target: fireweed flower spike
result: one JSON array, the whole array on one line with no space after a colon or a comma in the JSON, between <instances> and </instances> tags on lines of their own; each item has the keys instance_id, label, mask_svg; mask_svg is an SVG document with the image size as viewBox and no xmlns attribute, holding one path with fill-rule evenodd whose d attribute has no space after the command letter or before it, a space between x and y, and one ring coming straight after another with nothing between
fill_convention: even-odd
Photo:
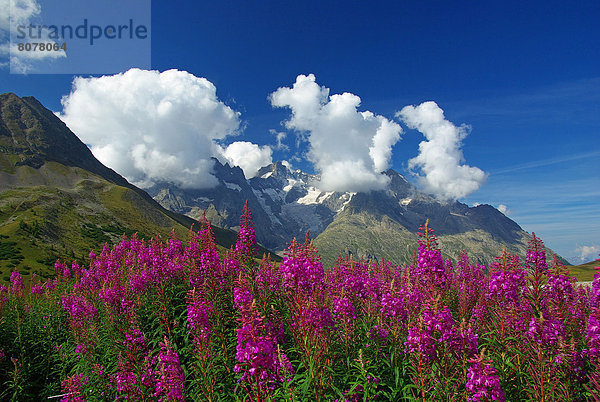
<instances>
[{"instance_id":1,"label":"fireweed flower spike","mask_svg":"<svg viewBox=\"0 0 600 402\"><path fill-rule=\"evenodd\" d=\"M234 288L235 305L240 311L240 327L236 331L237 338L236 357L237 363L234 368L234 372L241 376L237 382L247 385L251 394L260 399L266 395L280 383L287 380L280 375L284 374L289 375L293 374L293 370L286 355L280 349L278 343L283 340L283 335L272 322L267 321L266 317L257 310L255 301L251 293L243 287L247 283L241 283L242 288Z\"/></svg>"},{"instance_id":2,"label":"fireweed flower spike","mask_svg":"<svg viewBox=\"0 0 600 402\"><path fill-rule=\"evenodd\" d=\"M433 234L434 230L429 227L429 220L427 220L424 225L419 228L419 245L416 275L417 275L424 289L431 290L435 293L436 291L445 288L447 281L447 276L445 264L438 246L437 237Z\"/></svg>"},{"instance_id":3,"label":"fireweed flower spike","mask_svg":"<svg viewBox=\"0 0 600 402\"><path fill-rule=\"evenodd\" d=\"M297 243L294 239L287 251L280 268L284 289L291 293L298 292L298 291L310 294L322 287L325 274L323 266L316 254L316 251L310 239L303 245Z\"/></svg>"},{"instance_id":4,"label":"fireweed flower spike","mask_svg":"<svg viewBox=\"0 0 600 402\"><path fill-rule=\"evenodd\" d=\"M484 356L483 350L478 357L470 360L472 364L468 370L466 388L472 395L468 396L468 401L505 401L505 396L503 391L500 386L500 381L492 362Z\"/></svg>"},{"instance_id":5,"label":"fireweed flower spike","mask_svg":"<svg viewBox=\"0 0 600 402\"><path fill-rule=\"evenodd\" d=\"M164 340L161 344L161 350L158 356L158 372L160 375L156 385L156 391L155 396L162 400L175 401L184 401L184 389L185 377L180 362L179 356L171 346L166 337Z\"/></svg>"},{"instance_id":6,"label":"fireweed flower spike","mask_svg":"<svg viewBox=\"0 0 600 402\"><path fill-rule=\"evenodd\" d=\"M82 387L86 385L90 380L88 376L84 376L82 373L71 376L65 379L62 383L62 391L64 396L61 398L61 402L83 402L87 400L82 394Z\"/></svg>"},{"instance_id":7,"label":"fireweed flower spike","mask_svg":"<svg viewBox=\"0 0 600 402\"><path fill-rule=\"evenodd\" d=\"M254 265L254 259L257 255L256 242L256 238L251 215L248 205L247 199L243 209L243 213L240 219L240 229L234 251L238 255L242 262L246 264L251 269Z\"/></svg>"},{"instance_id":8,"label":"fireweed flower spike","mask_svg":"<svg viewBox=\"0 0 600 402\"><path fill-rule=\"evenodd\" d=\"M11 273L10 278L10 292L14 295L20 295L24 288L24 285L23 278L20 273L15 271Z\"/></svg>"},{"instance_id":9,"label":"fireweed flower spike","mask_svg":"<svg viewBox=\"0 0 600 402\"><path fill-rule=\"evenodd\" d=\"M530 299L536 315L542 310L544 279L548 272L548 266L546 260L545 248L542 241L532 232L532 239L529 244L525 261L529 272L529 287L526 289Z\"/></svg>"}]
</instances>

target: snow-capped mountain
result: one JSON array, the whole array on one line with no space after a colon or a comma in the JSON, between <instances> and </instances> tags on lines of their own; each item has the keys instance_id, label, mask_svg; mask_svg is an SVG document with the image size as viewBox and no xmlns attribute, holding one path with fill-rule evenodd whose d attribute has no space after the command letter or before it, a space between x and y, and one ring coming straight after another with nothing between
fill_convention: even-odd
<instances>
[{"instance_id":1,"label":"snow-capped mountain","mask_svg":"<svg viewBox=\"0 0 600 402\"><path fill-rule=\"evenodd\" d=\"M530 236L517 224L490 205L468 206L459 202L444 203L420 191L400 174L390 169L385 173L391 179L387 190L356 193L324 192L314 186L317 176L291 169L279 161L261 169L256 177L246 180L240 168L222 164L215 160L214 174L220 182L216 188L201 190L184 190L168 184L157 185L148 191L163 207L199 219L204 212L214 225L237 230L242 206L247 199L253 216L258 241L265 247L278 253L282 252L293 238L303 239L308 230L325 262L331 262L340 254L351 253L361 257L382 258L399 263L406 262L415 250L418 228L428 219L448 257L457 258L463 249L473 258L489 264L501 251L503 246L512 252L523 256Z\"/></svg>"},{"instance_id":2,"label":"snow-capped mountain","mask_svg":"<svg viewBox=\"0 0 600 402\"><path fill-rule=\"evenodd\" d=\"M215 160L214 173L220 184L215 188L204 190L183 190L168 184L162 184L149 189L149 193L163 206L173 211L178 211L198 220L205 211L212 223L221 227L234 229L238 228L241 207L247 198L256 228L258 241L266 247L278 252L284 250L294 237L303 239L308 230L313 238L320 234L334 220L335 216L347 206L354 194L350 193L322 192L311 184L317 177L297 170L291 170L281 162L277 162L261 169L256 177L246 180L240 168L222 164Z\"/></svg>"}]
</instances>

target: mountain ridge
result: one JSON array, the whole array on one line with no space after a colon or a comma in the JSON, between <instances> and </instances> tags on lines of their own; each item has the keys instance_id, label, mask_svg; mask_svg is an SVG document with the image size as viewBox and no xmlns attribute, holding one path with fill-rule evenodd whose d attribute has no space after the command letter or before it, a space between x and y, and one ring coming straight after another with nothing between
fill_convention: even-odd
<instances>
[{"instance_id":1,"label":"mountain ridge","mask_svg":"<svg viewBox=\"0 0 600 402\"><path fill-rule=\"evenodd\" d=\"M165 207L190 216L206 211L213 223L223 227L234 228L240 217L229 205L247 199L257 223L257 238L270 249L282 253L293 238L302 239L309 232L326 263L333 263L339 254L354 254L358 257L385 259L398 264L409 262L415 247L419 228L427 218L442 243L448 245L446 257L456 260L463 250L473 251L473 258L482 263L490 263L502 250L502 246L524 258L530 235L515 222L490 205L484 204L471 207L458 201L442 202L418 189L399 173L391 169L383 173L391 179L387 189L360 193L323 192L312 185L318 181L318 176L291 169L279 160L261 168L255 177L246 180L241 169L215 159L213 173L220 183L215 188L203 190L182 190L171 184L160 183L147 191ZM398 249L409 251L400 252L392 250L394 243ZM395 243L391 241L396 237L399 241Z\"/></svg>"},{"instance_id":2,"label":"mountain ridge","mask_svg":"<svg viewBox=\"0 0 600 402\"><path fill-rule=\"evenodd\" d=\"M53 113L42 105L36 98L29 96L20 98L14 93L0 94L2 107L2 119L0 119L0 153L10 153L24 156L15 163L15 167L22 166L29 166L35 168L41 168L46 161L53 161L69 167L78 167L95 174L117 185L130 188L149 202L154 200L144 191L133 185L112 169L104 165L95 158L89 148ZM29 127L18 127L22 130L27 128L26 138L28 147L7 147L1 136L12 136L14 141L14 131L9 128L5 115L8 111L14 113L14 107L19 101L30 107L24 113L35 111L36 116L48 124L43 128L34 123ZM163 211L182 224L189 225L195 222L187 217L172 215L171 211L166 209ZM21 117L18 122L28 124ZM47 140L39 143L40 138Z\"/></svg>"}]
</instances>

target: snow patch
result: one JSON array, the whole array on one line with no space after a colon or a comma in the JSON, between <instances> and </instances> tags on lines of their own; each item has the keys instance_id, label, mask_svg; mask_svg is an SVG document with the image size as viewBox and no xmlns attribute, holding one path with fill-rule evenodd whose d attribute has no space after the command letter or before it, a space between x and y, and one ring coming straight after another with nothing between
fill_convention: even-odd
<instances>
[{"instance_id":1,"label":"snow patch","mask_svg":"<svg viewBox=\"0 0 600 402\"><path fill-rule=\"evenodd\" d=\"M308 190L307 194L303 197L297 200L298 203L306 205L319 204L329 197L334 193L332 192L326 192L324 193L311 186Z\"/></svg>"},{"instance_id":2,"label":"snow patch","mask_svg":"<svg viewBox=\"0 0 600 402\"><path fill-rule=\"evenodd\" d=\"M412 201L412 198L405 198L400 201L400 202L401 205L405 206L409 205Z\"/></svg>"},{"instance_id":3,"label":"snow patch","mask_svg":"<svg viewBox=\"0 0 600 402\"><path fill-rule=\"evenodd\" d=\"M356 193L354 192L350 192L352 193L346 193L340 197L340 199L345 200L342 205L336 212L338 212L338 213L344 210L345 208L349 203L352 199L353 197Z\"/></svg>"},{"instance_id":4,"label":"snow patch","mask_svg":"<svg viewBox=\"0 0 600 402\"><path fill-rule=\"evenodd\" d=\"M272 176L273 172L268 172L264 174L261 177L262 179L266 179Z\"/></svg>"},{"instance_id":5,"label":"snow patch","mask_svg":"<svg viewBox=\"0 0 600 402\"><path fill-rule=\"evenodd\" d=\"M289 192L294 186L298 181L297 180L288 178L288 183L283 189L284 192Z\"/></svg>"},{"instance_id":6,"label":"snow patch","mask_svg":"<svg viewBox=\"0 0 600 402\"><path fill-rule=\"evenodd\" d=\"M238 185L233 183L225 182L224 181L225 186L230 189L241 192L242 188Z\"/></svg>"}]
</instances>

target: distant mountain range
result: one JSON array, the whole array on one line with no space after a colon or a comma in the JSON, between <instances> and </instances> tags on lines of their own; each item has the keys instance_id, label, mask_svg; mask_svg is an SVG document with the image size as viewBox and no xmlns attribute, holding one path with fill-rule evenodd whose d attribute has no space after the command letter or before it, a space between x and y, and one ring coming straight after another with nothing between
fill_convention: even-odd
<instances>
[{"instance_id":1,"label":"distant mountain range","mask_svg":"<svg viewBox=\"0 0 600 402\"><path fill-rule=\"evenodd\" d=\"M147 238L160 234L166 240L173 229L185 241L192 224L199 224L192 218L164 209L145 192L129 183L117 173L103 165L94 157L88 147L79 140L58 117L44 107L33 97L20 98L12 93L0 95L0 282L8 280L10 270L18 270L26 275L33 272L44 275L52 275L55 258L67 260L74 258L85 263L89 251L101 249L103 242L114 243L123 234L131 235L135 232ZM235 242L236 233L215 227L216 242L226 248ZM237 204L238 216L243 204Z\"/></svg>"},{"instance_id":2,"label":"distant mountain range","mask_svg":"<svg viewBox=\"0 0 600 402\"><path fill-rule=\"evenodd\" d=\"M213 173L219 181L218 187L202 190L185 190L168 183L160 183L145 191L134 186L114 171L101 164L61 120L32 97L21 98L9 92L0 96L0 280L7 280L10 271L16 269L24 274L35 272L51 275L55 258L84 260L90 250L96 250L105 242L116 242L123 233L149 237L159 234L165 239L173 229L183 239L187 238L188 230L204 213L212 221L218 243L227 249L235 240L235 234L244 202L248 200L262 253L272 250L281 254L293 238L303 239L308 230L325 263L331 263L341 254L351 254L358 258L383 259L396 263L408 262L416 249L418 228L428 219L435 230L446 257L455 259L465 249L473 260L488 264L505 248L523 257L531 236L516 223L488 204L471 207L458 202L444 203L421 192L393 169L384 173L391 178L388 190L365 193L321 192L313 185L318 177L276 162L261 169L256 177L246 180L240 168L214 161Z\"/></svg>"},{"instance_id":3,"label":"distant mountain range","mask_svg":"<svg viewBox=\"0 0 600 402\"><path fill-rule=\"evenodd\" d=\"M184 190L167 183L160 183L149 189L150 195L167 209L197 218L205 211L213 223L221 227L236 229L239 221L239 205L247 199L256 225L257 238L266 248L279 252L284 250L292 238L302 239L308 230L324 261L331 264L339 255L352 254L357 257L383 259L396 263L409 262L417 245L417 230L428 219L438 238L446 257L457 259L462 250L466 250L472 259L481 263L490 263L504 248L523 257L531 235L523 230L519 225L490 205L471 207L459 202L444 203L420 191L400 174L390 169L385 174L391 178L388 190L363 193L322 192L313 186L319 177L293 169L280 162L276 162L261 169L256 177L246 180L240 168L222 164L215 159L214 174L220 183L217 187L206 190Z\"/></svg>"}]
</instances>

